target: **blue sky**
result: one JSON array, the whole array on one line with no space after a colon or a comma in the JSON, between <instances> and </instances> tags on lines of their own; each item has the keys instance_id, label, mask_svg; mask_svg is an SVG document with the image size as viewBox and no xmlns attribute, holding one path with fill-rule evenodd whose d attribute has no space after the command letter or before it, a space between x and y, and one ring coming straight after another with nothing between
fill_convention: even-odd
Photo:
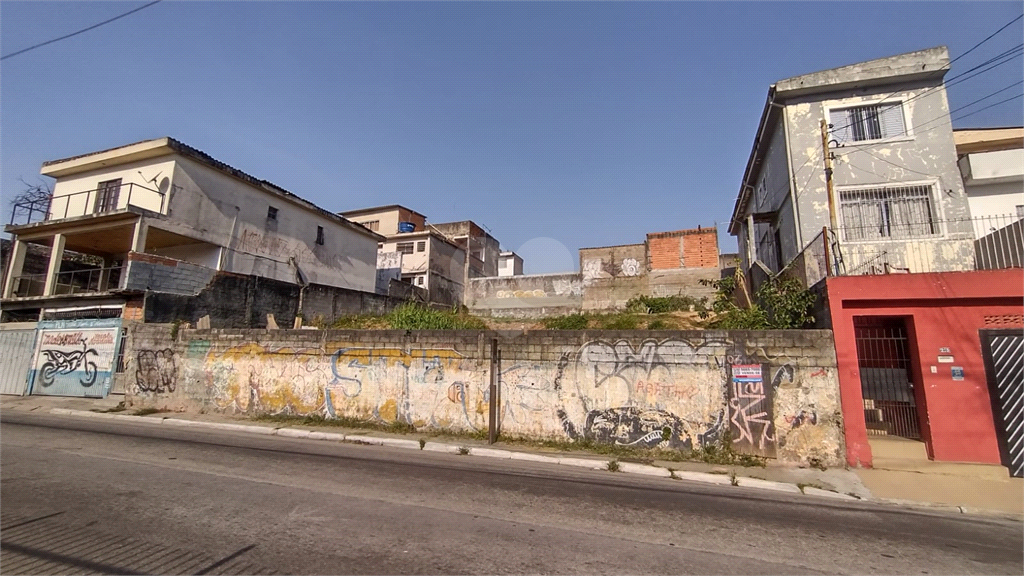
<instances>
[{"instance_id":1,"label":"blue sky","mask_svg":"<svg viewBox=\"0 0 1024 576\"><path fill-rule=\"evenodd\" d=\"M577 266L577 248L642 242L646 233L718 224L723 251L735 251L735 241L725 231L769 84L785 77L944 44L954 58L1021 13L1021 2L652 2L648 3L530 2L186 2L169 0L95 30L5 60L0 67L0 189L5 200L23 188L17 178L35 179L44 161L167 135L201 149L218 159L337 211L399 202L423 213L433 222L473 219L526 259L526 273L564 272ZM142 2L5 2L0 3L0 55L66 34L139 6ZM1019 59L948 90L953 109L1023 78ZM951 76L1023 42L1020 21L954 65ZM971 116L956 126L1022 125L1020 99ZM1019 86L971 109L1020 92Z\"/></svg>"}]
</instances>

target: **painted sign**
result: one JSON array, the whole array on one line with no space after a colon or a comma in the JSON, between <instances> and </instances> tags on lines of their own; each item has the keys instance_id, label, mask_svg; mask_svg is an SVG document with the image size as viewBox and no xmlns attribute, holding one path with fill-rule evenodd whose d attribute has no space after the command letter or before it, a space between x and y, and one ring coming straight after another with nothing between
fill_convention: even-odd
<instances>
[{"instance_id":1,"label":"painted sign","mask_svg":"<svg viewBox=\"0 0 1024 576\"><path fill-rule=\"evenodd\" d=\"M955 381L964 381L964 368L961 366L952 366L951 371L952 379Z\"/></svg>"},{"instance_id":2,"label":"painted sign","mask_svg":"<svg viewBox=\"0 0 1024 576\"><path fill-rule=\"evenodd\" d=\"M84 396L105 396L110 386L110 378L117 346L119 328L52 329L40 331L39 346L34 365L33 393L42 394Z\"/></svg>"},{"instance_id":3,"label":"painted sign","mask_svg":"<svg viewBox=\"0 0 1024 576\"><path fill-rule=\"evenodd\" d=\"M942 355L937 357L938 362L941 363L950 363L954 362L954 357L951 355Z\"/></svg>"},{"instance_id":4,"label":"painted sign","mask_svg":"<svg viewBox=\"0 0 1024 576\"><path fill-rule=\"evenodd\" d=\"M734 445L744 451L766 456L775 457L775 444L772 409L771 389L764 385L762 364L736 364L730 366L729 398L730 434Z\"/></svg>"}]
</instances>

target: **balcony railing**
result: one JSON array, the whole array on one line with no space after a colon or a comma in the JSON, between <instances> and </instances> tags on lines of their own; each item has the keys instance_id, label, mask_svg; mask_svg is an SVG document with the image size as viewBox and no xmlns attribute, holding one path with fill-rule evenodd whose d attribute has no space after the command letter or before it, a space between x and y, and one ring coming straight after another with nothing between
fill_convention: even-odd
<instances>
[{"instance_id":1,"label":"balcony railing","mask_svg":"<svg viewBox=\"0 0 1024 576\"><path fill-rule=\"evenodd\" d=\"M959 271L1021 267L1024 254L1024 232L1020 216L1008 214L946 220L926 219L919 221L877 223L858 227L840 228L830 235L829 250L834 264L833 275L852 275Z\"/></svg>"},{"instance_id":2,"label":"balcony railing","mask_svg":"<svg viewBox=\"0 0 1024 576\"><path fill-rule=\"evenodd\" d=\"M81 293L100 292L121 287L125 271L124 265L104 268L98 268L61 272L56 275L53 290L53 295L77 294ZM15 297L22 297L41 296L45 295L46 274L26 274L14 278L12 294Z\"/></svg>"},{"instance_id":3,"label":"balcony railing","mask_svg":"<svg viewBox=\"0 0 1024 576\"><path fill-rule=\"evenodd\" d=\"M945 220L934 219L901 223L891 222L832 230L822 229L779 274L800 278L806 286L813 286L827 276L836 276L1004 269L1024 266L1024 219L1016 215L995 215Z\"/></svg>"},{"instance_id":4,"label":"balcony railing","mask_svg":"<svg viewBox=\"0 0 1024 576\"><path fill-rule=\"evenodd\" d=\"M130 205L160 213L164 212L166 194L134 183L124 184L69 194L53 195L46 198L29 202L15 203L12 209L10 224L27 224L35 222L61 219L92 214L99 214L123 209Z\"/></svg>"}]
</instances>

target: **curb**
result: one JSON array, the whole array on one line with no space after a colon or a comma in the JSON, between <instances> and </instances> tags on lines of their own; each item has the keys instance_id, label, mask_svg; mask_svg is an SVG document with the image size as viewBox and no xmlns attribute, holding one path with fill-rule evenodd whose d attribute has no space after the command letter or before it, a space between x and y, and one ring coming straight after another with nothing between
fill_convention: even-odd
<instances>
[{"instance_id":1,"label":"curb","mask_svg":"<svg viewBox=\"0 0 1024 576\"><path fill-rule=\"evenodd\" d=\"M535 462L607 471L609 461L574 457L555 457L523 452L481 447L467 447L431 441L410 440L314 431L287 427L276 428L261 426L199 421L167 417L158 418L57 408L48 411L53 414L113 420L130 420L136 422L243 432L293 438L408 449L423 451ZM808 486L802 489L795 484L765 480L757 478L689 471L675 471L656 466L619 461L618 472L666 478L718 485L729 485L840 500L892 505L932 511L1014 519L1019 520L1019 516L999 511L916 501L876 498L861 498Z\"/></svg>"}]
</instances>

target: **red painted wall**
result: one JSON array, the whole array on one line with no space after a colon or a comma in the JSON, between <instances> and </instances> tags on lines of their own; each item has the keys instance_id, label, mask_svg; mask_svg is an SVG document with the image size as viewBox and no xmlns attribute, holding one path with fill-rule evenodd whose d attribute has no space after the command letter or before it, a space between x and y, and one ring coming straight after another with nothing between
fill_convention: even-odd
<instances>
[{"instance_id":1,"label":"red painted wall","mask_svg":"<svg viewBox=\"0 0 1024 576\"><path fill-rule=\"evenodd\" d=\"M982 354L979 329L1020 326L1024 308L1024 276L1021 269L1007 270L836 277L827 278L827 291L834 333L846 435L847 459L851 466L871 466L871 451L867 440L853 320L854 316L893 316L906 318L914 363L913 374L918 399L926 418L921 423L922 435L933 460L1000 464L1000 458ZM952 364L936 362L940 348L948 348L955 360ZM964 381L952 381L951 366L964 367ZM931 373L930 366L937 366L938 374Z\"/></svg>"}]
</instances>

